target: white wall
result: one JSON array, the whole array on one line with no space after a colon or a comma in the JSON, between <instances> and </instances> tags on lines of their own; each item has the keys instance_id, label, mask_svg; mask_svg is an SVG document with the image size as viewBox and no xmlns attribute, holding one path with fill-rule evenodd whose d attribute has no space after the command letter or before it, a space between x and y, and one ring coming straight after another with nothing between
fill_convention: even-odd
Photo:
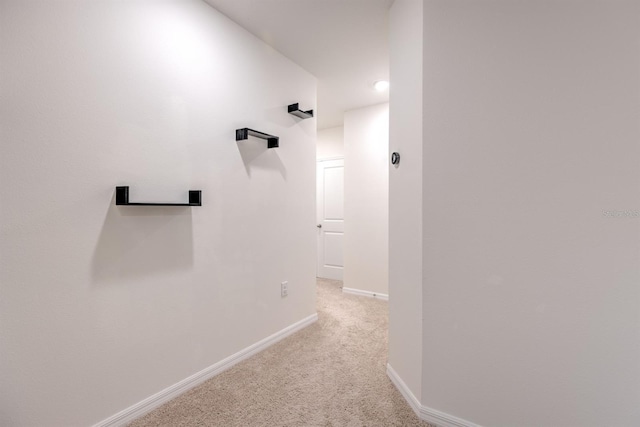
<instances>
[{"instance_id":1,"label":"white wall","mask_svg":"<svg viewBox=\"0 0 640 427\"><path fill-rule=\"evenodd\" d=\"M388 294L388 150L389 103L385 103L346 112L344 117L345 211L344 262L344 287L382 294Z\"/></svg>"},{"instance_id":2,"label":"white wall","mask_svg":"<svg viewBox=\"0 0 640 427\"><path fill-rule=\"evenodd\" d=\"M344 127L342 126L322 129L317 131L317 143L316 154L317 160L329 159L344 156Z\"/></svg>"},{"instance_id":3,"label":"white wall","mask_svg":"<svg viewBox=\"0 0 640 427\"><path fill-rule=\"evenodd\" d=\"M199 0L163 1L71 1L59 2L11 0L0 2L0 255L0 350L0 425L65 426L93 424L315 312L315 120L302 121L286 113L287 104L316 105L316 79ZM114 207L114 186L131 185L131 200L186 200L188 189L203 190L202 208ZM280 135L280 148L267 151L265 142L256 139L235 143L235 128L248 127ZM280 281L289 280L289 297L280 299Z\"/></svg>"},{"instance_id":4,"label":"white wall","mask_svg":"<svg viewBox=\"0 0 640 427\"><path fill-rule=\"evenodd\" d=\"M387 163L389 170L389 308L389 350L388 363L403 380L417 399L421 398L422 344L422 145L423 140L422 119L423 4L421 0L396 0L390 10L389 24L390 62L390 105L389 152L399 152L401 157L398 167Z\"/></svg>"},{"instance_id":5,"label":"white wall","mask_svg":"<svg viewBox=\"0 0 640 427\"><path fill-rule=\"evenodd\" d=\"M508 0L425 0L424 5L424 87L415 95L423 98L423 294L422 405L485 426L640 426L640 220L637 213L640 209L640 49L640 5L637 1L515 2ZM413 67L415 61L393 55L392 69L392 90L399 90L393 74L400 67ZM398 106L392 97L392 115L413 113L413 105ZM396 200L390 205L393 220L403 206ZM390 234L403 233L402 227L392 220ZM390 343L398 343L398 330L391 328ZM392 122L392 148L405 141L397 141ZM392 175L391 190L400 176ZM629 211L611 216L608 211Z\"/></svg>"}]
</instances>

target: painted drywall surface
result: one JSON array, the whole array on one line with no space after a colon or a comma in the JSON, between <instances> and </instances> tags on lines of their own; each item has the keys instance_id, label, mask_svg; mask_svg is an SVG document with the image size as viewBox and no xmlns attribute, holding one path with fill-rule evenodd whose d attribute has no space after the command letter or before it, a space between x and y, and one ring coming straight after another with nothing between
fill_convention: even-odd
<instances>
[{"instance_id":1,"label":"painted drywall surface","mask_svg":"<svg viewBox=\"0 0 640 427\"><path fill-rule=\"evenodd\" d=\"M640 5L637 1L515 2L508 0L426 0L424 11L424 188L423 405L487 426L640 426L640 285L640 123Z\"/></svg>"},{"instance_id":2,"label":"painted drywall surface","mask_svg":"<svg viewBox=\"0 0 640 427\"><path fill-rule=\"evenodd\" d=\"M423 4L421 0L396 0L390 10L390 75L389 152L400 152L401 160L397 167L387 163L389 171L389 363L419 401L421 394L422 346L422 139L422 58Z\"/></svg>"},{"instance_id":3,"label":"painted drywall surface","mask_svg":"<svg viewBox=\"0 0 640 427\"><path fill-rule=\"evenodd\" d=\"M345 114L344 129L344 171L345 175L344 218L344 287L362 290L377 293L388 294L388 171L387 162L388 148L389 104L385 103L349 111Z\"/></svg>"},{"instance_id":4,"label":"painted drywall surface","mask_svg":"<svg viewBox=\"0 0 640 427\"><path fill-rule=\"evenodd\" d=\"M317 131L317 143L316 154L317 160L332 159L342 157L344 157L344 127L341 126L323 129Z\"/></svg>"},{"instance_id":5,"label":"painted drywall surface","mask_svg":"<svg viewBox=\"0 0 640 427\"><path fill-rule=\"evenodd\" d=\"M286 114L286 105L297 101L313 109L316 93L316 79L199 0L178 1L70 1L51 3L44 1L3 1L0 5L0 182L0 280L0 425L49 426L89 425L108 417L291 324L315 312L315 122ZM130 184L132 201L185 201L188 189L202 189L203 207L194 208L114 207L114 186ZM235 128L248 127L280 135L280 148L267 151L263 140L234 141ZM280 298L280 281L289 280L289 297Z\"/></svg>"}]
</instances>

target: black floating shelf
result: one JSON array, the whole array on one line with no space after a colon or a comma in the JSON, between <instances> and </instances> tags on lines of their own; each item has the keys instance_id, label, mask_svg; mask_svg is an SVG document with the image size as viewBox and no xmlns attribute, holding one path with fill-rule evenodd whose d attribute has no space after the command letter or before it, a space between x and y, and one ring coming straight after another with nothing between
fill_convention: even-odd
<instances>
[{"instance_id":1,"label":"black floating shelf","mask_svg":"<svg viewBox=\"0 0 640 427\"><path fill-rule=\"evenodd\" d=\"M117 186L116 189L116 205L141 206L202 206L201 190L189 190L189 203L133 203L129 202L129 186Z\"/></svg>"},{"instance_id":2,"label":"black floating shelf","mask_svg":"<svg viewBox=\"0 0 640 427\"><path fill-rule=\"evenodd\" d=\"M288 113L289 113L298 117L302 119L312 118L314 115L313 110L304 111L299 109L299 105L300 104L296 103L294 104L288 105Z\"/></svg>"},{"instance_id":3,"label":"black floating shelf","mask_svg":"<svg viewBox=\"0 0 640 427\"><path fill-rule=\"evenodd\" d=\"M236 141L244 140L248 139L249 135L259 138L267 140L267 148L274 148L279 147L279 137L271 135L248 128L236 129Z\"/></svg>"}]
</instances>

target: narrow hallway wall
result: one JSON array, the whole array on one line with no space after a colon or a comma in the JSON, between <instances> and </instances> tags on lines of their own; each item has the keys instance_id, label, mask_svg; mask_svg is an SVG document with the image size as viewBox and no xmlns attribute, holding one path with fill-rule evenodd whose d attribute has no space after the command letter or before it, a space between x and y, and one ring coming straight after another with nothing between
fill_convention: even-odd
<instances>
[{"instance_id":1,"label":"narrow hallway wall","mask_svg":"<svg viewBox=\"0 0 640 427\"><path fill-rule=\"evenodd\" d=\"M388 186L389 104L385 103L346 112L344 124L345 185L344 290L363 291L368 294L388 296Z\"/></svg>"},{"instance_id":2,"label":"narrow hallway wall","mask_svg":"<svg viewBox=\"0 0 640 427\"><path fill-rule=\"evenodd\" d=\"M294 101L314 109L316 102L316 79L200 0L168 1L0 1L0 331L0 426L77 426L94 424L315 313L315 120L300 121L285 110ZM203 207L125 207L114 205L114 187L129 184L132 201L185 201L189 190L202 190ZM280 136L280 148L267 150L264 140L235 141L235 129L247 127ZM289 297L280 297L280 281L289 281Z\"/></svg>"},{"instance_id":3,"label":"narrow hallway wall","mask_svg":"<svg viewBox=\"0 0 640 427\"><path fill-rule=\"evenodd\" d=\"M344 127L341 126L323 129L317 131L317 153L316 151L317 160L330 159L340 157L344 157Z\"/></svg>"},{"instance_id":4,"label":"narrow hallway wall","mask_svg":"<svg viewBox=\"0 0 640 427\"><path fill-rule=\"evenodd\" d=\"M423 255L424 259L422 404L484 426L506 427L575 426L640 426L640 153L640 3L636 1L599 1L426 0L424 4L424 46Z\"/></svg>"},{"instance_id":5,"label":"narrow hallway wall","mask_svg":"<svg viewBox=\"0 0 640 427\"><path fill-rule=\"evenodd\" d=\"M422 259L423 229L422 220L422 162L423 139L422 96L423 75L422 68L423 0L396 0L390 10L390 74L391 82L389 124L389 152L400 152L400 164L395 166L388 164L389 178L389 366L402 380L418 401L422 391L422 292L423 280Z\"/></svg>"}]
</instances>

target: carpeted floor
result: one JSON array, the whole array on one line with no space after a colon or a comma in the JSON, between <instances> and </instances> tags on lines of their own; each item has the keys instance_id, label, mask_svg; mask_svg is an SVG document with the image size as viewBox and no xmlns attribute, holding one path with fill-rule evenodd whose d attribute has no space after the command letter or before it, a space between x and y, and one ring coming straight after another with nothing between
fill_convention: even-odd
<instances>
[{"instance_id":1,"label":"carpeted floor","mask_svg":"<svg viewBox=\"0 0 640 427\"><path fill-rule=\"evenodd\" d=\"M387 302L365 297L342 294L339 281L318 279L318 322L287 338L180 396L130 424L135 427L150 426L220 426L228 427L277 426L416 426L425 427L430 425L419 420L386 375L388 320Z\"/></svg>"}]
</instances>

